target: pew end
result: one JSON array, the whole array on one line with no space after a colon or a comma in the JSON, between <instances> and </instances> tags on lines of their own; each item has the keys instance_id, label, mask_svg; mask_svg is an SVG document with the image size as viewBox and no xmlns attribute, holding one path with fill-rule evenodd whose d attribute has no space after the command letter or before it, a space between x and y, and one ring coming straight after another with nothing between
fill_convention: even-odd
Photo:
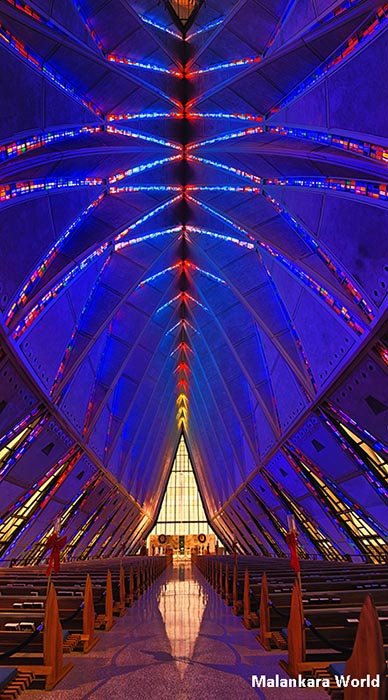
<instances>
[{"instance_id":1,"label":"pew end","mask_svg":"<svg viewBox=\"0 0 388 700\"><path fill-rule=\"evenodd\" d=\"M295 579L292 592L290 616L287 630L288 648L288 661L282 660L279 662L282 668L287 672L290 677L296 678L301 671L301 665L306 662L306 649L305 628L304 613L301 588L298 579Z\"/></svg>"},{"instance_id":2,"label":"pew end","mask_svg":"<svg viewBox=\"0 0 388 700\"><path fill-rule=\"evenodd\" d=\"M92 585L90 574L87 574L84 592L83 624L83 631L81 635L81 639L82 649L84 653L88 653L99 641L99 637L96 637L94 633L95 625L95 614Z\"/></svg>"},{"instance_id":3,"label":"pew end","mask_svg":"<svg viewBox=\"0 0 388 700\"><path fill-rule=\"evenodd\" d=\"M244 580L243 605L243 623L246 629L250 629L259 627L259 619L257 613L251 611L251 607L250 598L251 593L250 589L249 572L247 568L245 569Z\"/></svg>"},{"instance_id":4,"label":"pew end","mask_svg":"<svg viewBox=\"0 0 388 700\"><path fill-rule=\"evenodd\" d=\"M270 620L269 601L268 584L266 572L263 572L261 583L260 594L259 622L260 626L260 631L256 638L265 650L270 651L271 649L271 644L272 634L270 628Z\"/></svg>"},{"instance_id":5,"label":"pew end","mask_svg":"<svg viewBox=\"0 0 388 700\"><path fill-rule=\"evenodd\" d=\"M73 667L71 663L63 665L63 630L60 622L58 604L55 587L52 582L47 597L44 622L43 653L43 657L44 665L35 667L22 666L25 672L32 672L35 676L40 675L45 676L45 690L52 690Z\"/></svg>"},{"instance_id":6,"label":"pew end","mask_svg":"<svg viewBox=\"0 0 388 700\"><path fill-rule=\"evenodd\" d=\"M371 678L379 678L379 687L345 687L344 700L386 700L386 669L385 654L382 633L377 611L370 596L367 594L362 608L354 645L352 653L345 666L345 675L355 679L363 679L369 674Z\"/></svg>"}]
</instances>

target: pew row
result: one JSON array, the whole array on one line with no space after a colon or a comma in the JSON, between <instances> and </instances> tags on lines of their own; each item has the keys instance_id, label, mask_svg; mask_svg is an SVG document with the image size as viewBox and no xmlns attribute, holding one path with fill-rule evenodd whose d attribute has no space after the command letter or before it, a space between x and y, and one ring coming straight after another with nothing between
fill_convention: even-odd
<instances>
[{"instance_id":1,"label":"pew row","mask_svg":"<svg viewBox=\"0 0 388 700\"><path fill-rule=\"evenodd\" d=\"M40 638L39 653L34 649L33 653L28 653L28 645L22 650L11 653L3 653L0 657L0 666L9 666L11 656L15 668L27 674L31 674L34 681L39 677L44 678L44 686L47 691L53 689L57 684L74 666L70 663L64 664L63 655L63 630L60 622L57 597L54 584L51 583L47 597L43 625L36 630Z\"/></svg>"}]
</instances>

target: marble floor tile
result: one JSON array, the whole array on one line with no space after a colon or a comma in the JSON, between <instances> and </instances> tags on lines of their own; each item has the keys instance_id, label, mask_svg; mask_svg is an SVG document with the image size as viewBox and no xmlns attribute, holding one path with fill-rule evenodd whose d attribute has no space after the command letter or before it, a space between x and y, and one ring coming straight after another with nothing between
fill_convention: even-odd
<instances>
[{"instance_id":1,"label":"marble floor tile","mask_svg":"<svg viewBox=\"0 0 388 700\"><path fill-rule=\"evenodd\" d=\"M325 691L316 689L251 688L252 675L273 677L277 674L285 677L279 666L280 653L264 651L255 639L255 632L246 630L240 621L224 603L190 562L175 562L125 615L119 619L111 631L100 634L100 641L88 655L72 655L73 669L52 692L31 691L22 695L20 700L125 700L130 697L136 700L267 700L323 700L328 697Z\"/></svg>"}]
</instances>

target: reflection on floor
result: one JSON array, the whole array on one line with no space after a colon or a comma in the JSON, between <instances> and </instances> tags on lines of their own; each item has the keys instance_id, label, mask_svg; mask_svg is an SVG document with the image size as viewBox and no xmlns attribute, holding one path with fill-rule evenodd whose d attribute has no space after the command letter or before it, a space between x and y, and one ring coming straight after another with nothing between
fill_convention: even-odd
<instances>
[{"instance_id":1,"label":"reflection on floor","mask_svg":"<svg viewBox=\"0 0 388 700\"><path fill-rule=\"evenodd\" d=\"M177 562L165 572L149 591L121 618L110 632L100 634L100 642L88 655L72 657L74 670L51 692L33 691L21 696L22 700L142 700L257 700L327 700L328 696L324 690L278 688L251 688L252 675L274 678L277 674L284 677L278 665L280 654L263 651L255 638L255 632L246 630L194 567L188 562Z\"/></svg>"},{"instance_id":2,"label":"reflection on floor","mask_svg":"<svg viewBox=\"0 0 388 700\"><path fill-rule=\"evenodd\" d=\"M182 678L185 672L187 664L191 661L194 655L194 646L199 635L203 616L208 602L208 596L199 582L191 577L191 564L187 563L177 563L168 582L161 588L158 600L158 604L165 627L165 631L171 646L171 654Z\"/></svg>"}]
</instances>

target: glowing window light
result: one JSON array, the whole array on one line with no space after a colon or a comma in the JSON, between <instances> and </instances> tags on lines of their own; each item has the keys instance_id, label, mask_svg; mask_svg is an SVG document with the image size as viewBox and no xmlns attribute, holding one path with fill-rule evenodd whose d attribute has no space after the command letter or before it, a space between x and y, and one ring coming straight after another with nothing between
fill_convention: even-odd
<instances>
[{"instance_id":1,"label":"glowing window light","mask_svg":"<svg viewBox=\"0 0 388 700\"><path fill-rule=\"evenodd\" d=\"M359 434L363 436L363 441L371 442L374 451L382 454L382 462L388 463L388 447L380 441L368 431L340 409L333 404L328 404L329 411L336 417L340 424L348 425L352 426L352 431L356 430Z\"/></svg>"},{"instance_id":2,"label":"glowing window light","mask_svg":"<svg viewBox=\"0 0 388 700\"><path fill-rule=\"evenodd\" d=\"M208 278L221 284L228 286L226 281L219 277L201 268L193 263L188 261L184 261L183 266L198 272Z\"/></svg>"},{"instance_id":3,"label":"glowing window light","mask_svg":"<svg viewBox=\"0 0 388 700\"><path fill-rule=\"evenodd\" d=\"M189 185L185 188L187 192L205 191L214 192L228 192L243 193L241 192L250 193L261 194L261 188L255 187L245 186L223 185Z\"/></svg>"},{"instance_id":4,"label":"glowing window light","mask_svg":"<svg viewBox=\"0 0 388 700\"><path fill-rule=\"evenodd\" d=\"M253 174L247 172L243 170L215 161L205 158L192 155L188 155L187 158L188 161L196 162L211 166L239 176L250 180L259 184L263 183L262 182L262 178Z\"/></svg>"},{"instance_id":5,"label":"glowing window light","mask_svg":"<svg viewBox=\"0 0 388 700\"><path fill-rule=\"evenodd\" d=\"M189 294L188 292L180 292L167 302L157 309L155 313L159 313L168 307L172 305L175 301L186 302L187 300L191 301L202 308L206 311L208 311L208 308Z\"/></svg>"},{"instance_id":6,"label":"glowing window light","mask_svg":"<svg viewBox=\"0 0 388 700\"><path fill-rule=\"evenodd\" d=\"M179 268L182 268L183 264L181 260L179 262L162 270L162 271L156 273L146 278L140 282L137 286L137 288L141 288L147 284L170 272Z\"/></svg>"},{"instance_id":7,"label":"glowing window light","mask_svg":"<svg viewBox=\"0 0 388 700\"><path fill-rule=\"evenodd\" d=\"M39 179L24 181L2 185L0 185L0 202L8 201L17 197L40 192L44 192L56 189L71 188L75 187L100 186L105 184L104 178L94 178L88 177L86 178L61 178Z\"/></svg>"},{"instance_id":8,"label":"glowing window light","mask_svg":"<svg viewBox=\"0 0 388 700\"><path fill-rule=\"evenodd\" d=\"M28 16L42 24L44 24L53 28L54 26L53 24L45 19L40 15L26 3L22 0L6 0L9 4L21 11Z\"/></svg>"},{"instance_id":9,"label":"glowing window light","mask_svg":"<svg viewBox=\"0 0 388 700\"><path fill-rule=\"evenodd\" d=\"M7 30L1 22L0 25L0 41L4 42L7 46L30 65L41 72L43 76L78 102L98 116L103 117L102 111L91 101L79 94L71 84L47 63L36 54L26 47L24 43L18 39Z\"/></svg>"},{"instance_id":10,"label":"glowing window light","mask_svg":"<svg viewBox=\"0 0 388 700\"><path fill-rule=\"evenodd\" d=\"M352 316L346 307L324 288L292 262L269 245L263 241L259 241L259 245L284 266L294 275L322 299L338 315L343 319L356 334L361 335L365 332L365 328L359 324L357 320Z\"/></svg>"},{"instance_id":11,"label":"glowing window light","mask_svg":"<svg viewBox=\"0 0 388 700\"><path fill-rule=\"evenodd\" d=\"M165 309L172 305L175 301L181 301L182 299L182 293L178 293L177 295L172 298L167 302L161 306L156 309L155 313L157 314L161 312Z\"/></svg>"},{"instance_id":12,"label":"glowing window light","mask_svg":"<svg viewBox=\"0 0 388 700\"><path fill-rule=\"evenodd\" d=\"M187 74L187 78L192 78L198 75L206 74L212 72L236 67L245 66L253 64L258 63L262 60L262 55L257 55L257 56L238 59L235 59L231 61L213 65L208 67L191 71Z\"/></svg>"},{"instance_id":13,"label":"glowing window light","mask_svg":"<svg viewBox=\"0 0 388 700\"><path fill-rule=\"evenodd\" d=\"M191 371L190 367L187 362L182 362L178 363L177 367L175 368L174 373L178 372L191 373ZM182 323L182 325L187 325L193 329L194 330L195 330L193 326L187 321L185 320L181 320L183 321L178 323Z\"/></svg>"},{"instance_id":14,"label":"glowing window light","mask_svg":"<svg viewBox=\"0 0 388 700\"><path fill-rule=\"evenodd\" d=\"M314 253L321 259L332 274L334 275L350 298L358 305L367 317L370 322L374 319L374 314L364 298L341 269L336 265L330 257L291 214L286 211L277 200L264 192L263 195L268 202L273 205L276 210L302 239L303 239Z\"/></svg>"},{"instance_id":15,"label":"glowing window light","mask_svg":"<svg viewBox=\"0 0 388 700\"><path fill-rule=\"evenodd\" d=\"M183 378L177 382L177 387L180 387L186 391L189 391L189 385L187 381Z\"/></svg>"},{"instance_id":16,"label":"glowing window light","mask_svg":"<svg viewBox=\"0 0 388 700\"><path fill-rule=\"evenodd\" d=\"M186 36L186 41L189 41L200 34L215 28L220 25L224 21L225 17L221 17L211 22L197 30Z\"/></svg>"},{"instance_id":17,"label":"glowing window light","mask_svg":"<svg viewBox=\"0 0 388 700\"><path fill-rule=\"evenodd\" d=\"M116 114L112 113L107 115L106 120L107 122L118 121L144 120L145 119L180 119L184 117L183 112L161 112L156 111L152 112L146 112L124 113L120 113Z\"/></svg>"},{"instance_id":18,"label":"glowing window light","mask_svg":"<svg viewBox=\"0 0 388 700\"><path fill-rule=\"evenodd\" d=\"M278 497L286 506L286 510L293 514L305 534L313 545L324 558L331 560L340 561L344 559L342 551L334 545L323 529L318 526L311 516L311 514L301 505L297 501L284 487L284 485L274 479L267 470L263 470L263 476L266 482ZM290 457L288 461L293 463ZM295 470L297 471L296 465Z\"/></svg>"},{"instance_id":19,"label":"glowing window light","mask_svg":"<svg viewBox=\"0 0 388 700\"><path fill-rule=\"evenodd\" d=\"M265 57L271 48L280 32L286 21L289 15L295 4L295 0L289 0L287 7L280 20L274 30L263 53L263 57Z\"/></svg>"},{"instance_id":20,"label":"glowing window light","mask_svg":"<svg viewBox=\"0 0 388 700\"><path fill-rule=\"evenodd\" d=\"M198 330L186 319L180 319L176 324L165 333L166 336L170 334L179 327L184 328L184 329L189 328L197 334L200 334ZM177 367L173 372L180 371L186 371L185 366L187 369L187 371L191 371L187 363L179 363Z\"/></svg>"},{"instance_id":21,"label":"glowing window light","mask_svg":"<svg viewBox=\"0 0 388 700\"><path fill-rule=\"evenodd\" d=\"M133 245L144 242L169 234L181 232L183 227L179 226L163 230L154 232L138 237L130 239L130 240L117 243L114 246L114 250L117 251L127 247Z\"/></svg>"},{"instance_id":22,"label":"glowing window light","mask_svg":"<svg viewBox=\"0 0 388 700\"><path fill-rule=\"evenodd\" d=\"M0 145L0 162L4 162L24 154L38 148L75 137L81 134L86 133L94 134L102 131L102 126L96 127L76 127L63 130L52 131L40 134L33 135L7 144Z\"/></svg>"},{"instance_id":23,"label":"glowing window light","mask_svg":"<svg viewBox=\"0 0 388 700\"><path fill-rule=\"evenodd\" d=\"M193 355L193 351L192 349L186 342L182 341L182 342L178 344L178 345L170 354L170 356L172 356L176 353L179 352L191 352Z\"/></svg>"},{"instance_id":24,"label":"glowing window light","mask_svg":"<svg viewBox=\"0 0 388 700\"><path fill-rule=\"evenodd\" d=\"M66 508L62 509L57 516L61 524L62 530L69 526L72 520L77 514L81 506L89 495L92 489L97 489L103 478L97 474L93 474L91 478L86 482L82 488L69 502ZM51 524L42 530L25 549L25 554L19 560L21 564L25 566L34 565L41 563L47 552L46 547L47 538L53 533L53 525Z\"/></svg>"},{"instance_id":25,"label":"glowing window light","mask_svg":"<svg viewBox=\"0 0 388 700\"><path fill-rule=\"evenodd\" d=\"M12 305L6 317L6 325L8 325L18 310L22 308L27 303L28 299L35 288L46 272L48 268L59 252L70 235L79 227L92 211L96 209L101 202L105 198L105 193L102 193L99 198L93 201L70 225L60 236L55 243L46 254L44 258L23 287L17 299Z\"/></svg>"},{"instance_id":26,"label":"glowing window light","mask_svg":"<svg viewBox=\"0 0 388 700\"><path fill-rule=\"evenodd\" d=\"M51 288L31 310L17 326L12 334L13 340L18 340L44 310L58 295L65 287L88 267L102 254L107 251L111 244L107 242L88 255L84 260L77 264L56 284Z\"/></svg>"},{"instance_id":27,"label":"glowing window light","mask_svg":"<svg viewBox=\"0 0 388 700\"><path fill-rule=\"evenodd\" d=\"M136 131L131 130L124 127L117 127L109 125L106 128L107 133L111 133L123 135L128 137L145 141L151 143L156 143L156 144L172 148L176 150L182 150L182 146L178 144L172 142L166 139L153 136Z\"/></svg>"},{"instance_id":28,"label":"glowing window light","mask_svg":"<svg viewBox=\"0 0 388 700\"><path fill-rule=\"evenodd\" d=\"M77 0L73 0L73 2L84 23L86 28L90 35L93 40L102 53L105 55L104 48L102 42L98 36L91 23L82 9L81 4Z\"/></svg>"},{"instance_id":29,"label":"glowing window light","mask_svg":"<svg viewBox=\"0 0 388 700\"><path fill-rule=\"evenodd\" d=\"M174 330L182 325L182 320L180 320L165 333L165 335L167 335L171 334Z\"/></svg>"},{"instance_id":30,"label":"glowing window light","mask_svg":"<svg viewBox=\"0 0 388 700\"><path fill-rule=\"evenodd\" d=\"M128 227L115 236L114 242L116 243L128 234L128 233L158 214L182 199L182 193L176 196L153 209L148 212Z\"/></svg>"},{"instance_id":31,"label":"glowing window light","mask_svg":"<svg viewBox=\"0 0 388 700\"><path fill-rule=\"evenodd\" d=\"M246 129L232 132L211 138L207 139L194 143L188 145L186 150L188 151L205 146L240 138L257 134L261 134L264 130L263 126L256 127L250 127Z\"/></svg>"},{"instance_id":32,"label":"glowing window light","mask_svg":"<svg viewBox=\"0 0 388 700\"><path fill-rule=\"evenodd\" d=\"M210 119L230 120L234 119L244 121L248 121L263 122L264 116L257 114L235 113L213 112L188 112L186 116L189 119L193 118Z\"/></svg>"},{"instance_id":33,"label":"glowing window light","mask_svg":"<svg viewBox=\"0 0 388 700\"><path fill-rule=\"evenodd\" d=\"M269 111L271 115L278 112L304 92L309 89L330 72L329 71L338 66L344 59L348 57L363 45L371 36L376 34L385 24L388 14L388 3L377 11L372 21L368 18L368 23L345 41L339 49L325 62L315 69L314 73L304 80L277 105Z\"/></svg>"},{"instance_id":34,"label":"glowing window light","mask_svg":"<svg viewBox=\"0 0 388 700\"><path fill-rule=\"evenodd\" d=\"M235 223L234 221L218 212L210 206L198 200L191 195L187 194L185 198L197 205L201 208L213 215L214 217L228 225L254 242L256 239L242 227Z\"/></svg>"},{"instance_id":35,"label":"glowing window light","mask_svg":"<svg viewBox=\"0 0 388 700\"><path fill-rule=\"evenodd\" d=\"M306 178L302 177L290 177L288 178L267 178L263 179L263 185L269 185L313 188L341 192L347 192L356 195L364 196L385 201L388 201L388 184L362 181L351 179L327 178L323 177L319 178L311 177Z\"/></svg>"},{"instance_id":36,"label":"glowing window light","mask_svg":"<svg viewBox=\"0 0 388 700\"><path fill-rule=\"evenodd\" d=\"M123 185L121 186L112 186L108 189L110 194L128 193L145 192L182 192L182 185L139 185L137 186Z\"/></svg>"},{"instance_id":37,"label":"glowing window light","mask_svg":"<svg viewBox=\"0 0 388 700\"><path fill-rule=\"evenodd\" d=\"M106 501L106 497L99 506L92 511L91 515L88 515L87 519L83 521L81 525L71 539L71 540L66 543L66 545L62 551L62 555L63 559L67 559L74 550L79 542L88 532L90 526L94 524L98 518L100 513L104 506ZM112 491L108 491L109 497Z\"/></svg>"},{"instance_id":38,"label":"glowing window light","mask_svg":"<svg viewBox=\"0 0 388 700\"><path fill-rule=\"evenodd\" d=\"M370 516L362 511L359 505L351 500L328 476L324 476L320 470L293 445L288 445L288 450L297 461L300 470L307 478L313 487L327 504L334 517L340 521L360 549L370 555L373 551L375 555L387 557L387 550L388 534L385 529Z\"/></svg>"},{"instance_id":39,"label":"glowing window light","mask_svg":"<svg viewBox=\"0 0 388 700\"><path fill-rule=\"evenodd\" d=\"M320 28L324 24L339 16L348 9L352 7L357 4L360 0L346 0L337 6L331 11L326 15L322 19L312 26L310 31Z\"/></svg>"},{"instance_id":40,"label":"glowing window light","mask_svg":"<svg viewBox=\"0 0 388 700\"><path fill-rule=\"evenodd\" d=\"M81 455L81 449L74 446L60 462L51 467L38 482L34 483L32 487L15 503L7 510L0 522L0 551L1 555L6 554L15 546L16 542L33 521L34 517L45 507L78 461ZM12 543L6 553L4 551L10 543Z\"/></svg>"},{"instance_id":41,"label":"glowing window light","mask_svg":"<svg viewBox=\"0 0 388 700\"><path fill-rule=\"evenodd\" d=\"M3 440L0 449L0 482L4 479L8 473L27 450L31 444L38 436L41 433L49 418L48 412L42 416L41 411L36 410L33 418L28 421L24 420L20 428L14 427L8 440Z\"/></svg>"},{"instance_id":42,"label":"glowing window light","mask_svg":"<svg viewBox=\"0 0 388 700\"><path fill-rule=\"evenodd\" d=\"M0 437L0 448L1 448L11 442L14 443L15 438L18 434L33 422L36 417L42 410L42 405L33 410L25 416L15 425L6 433Z\"/></svg>"},{"instance_id":43,"label":"glowing window light","mask_svg":"<svg viewBox=\"0 0 388 700\"><path fill-rule=\"evenodd\" d=\"M156 167L182 159L183 155L179 154L180 155L169 156L165 158L159 159L133 167L115 174L108 178L108 183L112 184L127 177L147 171Z\"/></svg>"},{"instance_id":44,"label":"glowing window light","mask_svg":"<svg viewBox=\"0 0 388 700\"><path fill-rule=\"evenodd\" d=\"M188 292L182 292L184 299L188 299L204 310L208 312L209 311L208 307L207 307L189 294Z\"/></svg>"},{"instance_id":45,"label":"glowing window light","mask_svg":"<svg viewBox=\"0 0 388 700\"><path fill-rule=\"evenodd\" d=\"M186 226L187 232L213 237L213 238L233 243L242 247L244 247L250 250L255 250L255 245L246 241L243 241L234 237L212 231L198 227L192 226Z\"/></svg>"},{"instance_id":46,"label":"glowing window light","mask_svg":"<svg viewBox=\"0 0 388 700\"><path fill-rule=\"evenodd\" d=\"M330 421L325 415L321 415L321 419L340 443L342 448L348 453L362 471L369 484L388 502L388 492L386 488L388 481L388 467L387 460L382 459L380 454L376 452L366 443L354 433L345 425L330 417Z\"/></svg>"},{"instance_id":47,"label":"glowing window light","mask_svg":"<svg viewBox=\"0 0 388 700\"><path fill-rule=\"evenodd\" d=\"M300 138L327 145L347 151L382 162L388 163L388 147L375 144L347 136L343 136L327 132L312 130L301 128L276 125L277 126L265 126L265 132L293 138Z\"/></svg>"},{"instance_id":48,"label":"glowing window light","mask_svg":"<svg viewBox=\"0 0 388 700\"><path fill-rule=\"evenodd\" d=\"M374 351L381 359L387 366L388 364L388 349L382 344L378 342L374 347Z\"/></svg>"},{"instance_id":49,"label":"glowing window light","mask_svg":"<svg viewBox=\"0 0 388 700\"><path fill-rule=\"evenodd\" d=\"M140 19L145 23L159 30L171 35L173 37L181 40L183 38L182 37L178 32L160 24L151 18L147 17L144 15L139 15Z\"/></svg>"},{"instance_id":50,"label":"glowing window light","mask_svg":"<svg viewBox=\"0 0 388 700\"><path fill-rule=\"evenodd\" d=\"M162 66L150 63L146 63L135 60L128 57L120 56L113 54L107 54L107 60L114 63L142 69L165 74L170 75L174 77L180 78L184 77L182 71L166 68Z\"/></svg>"}]
</instances>

